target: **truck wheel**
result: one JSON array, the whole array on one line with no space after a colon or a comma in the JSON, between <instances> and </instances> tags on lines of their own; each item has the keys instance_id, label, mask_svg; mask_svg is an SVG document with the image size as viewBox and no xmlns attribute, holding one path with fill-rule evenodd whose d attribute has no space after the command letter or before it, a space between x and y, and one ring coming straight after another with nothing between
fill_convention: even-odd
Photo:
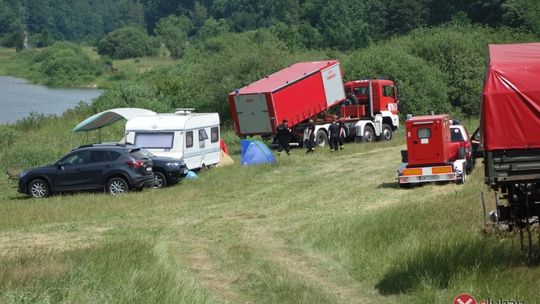
<instances>
[{"instance_id":1,"label":"truck wheel","mask_svg":"<svg viewBox=\"0 0 540 304\"><path fill-rule=\"evenodd\" d=\"M328 145L328 136L324 130L319 130L316 135L316 143L319 147L323 147L327 145Z\"/></svg>"},{"instance_id":2,"label":"truck wheel","mask_svg":"<svg viewBox=\"0 0 540 304\"><path fill-rule=\"evenodd\" d=\"M346 99L343 103L344 106L357 105L359 104L359 102L356 96L350 93L347 93L346 95Z\"/></svg>"},{"instance_id":3,"label":"truck wheel","mask_svg":"<svg viewBox=\"0 0 540 304\"><path fill-rule=\"evenodd\" d=\"M50 192L49 187L46 181L42 179L34 179L29 183L28 188L29 194L34 198L44 198L48 196Z\"/></svg>"},{"instance_id":4,"label":"truck wheel","mask_svg":"<svg viewBox=\"0 0 540 304\"><path fill-rule=\"evenodd\" d=\"M363 142L373 142L375 139L375 135L374 131L372 127L368 125L367 124L364 128L363 138Z\"/></svg>"},{"instance_id":5,"label":"truck wheel","mask_svg":"<svg viewBox=\"0 0 540 304\"><path fill-rule=\"evenodd\" d=\"M457 181L458 184L464 184L466 180L466 172L467 166L465 162L463 165L462 172L462 174L461 175Z\"/></svg>"},{"instance_id":6,"label":"truck wheel","mask_svg":"<svg viewBox=\"0 0 540 304\"><path fill-rule=\"evenodd\" d=\"M392 139L393 133L392 128L387 124L383 124L382 129L381 136L380 134L379 140L384 141L388 141Z\"/></svg>"},{"instance_id":7,"label":"truck wheel","mask_svg":"<svg viewBox=\"0 0 540 304\"><path fill-rule=\"evenodd\" d=\"M473 170L475 166L475 159L471 156L472 157L468 160L467 161L467 174L470 174Z\"/></svg>"}]
</instances>

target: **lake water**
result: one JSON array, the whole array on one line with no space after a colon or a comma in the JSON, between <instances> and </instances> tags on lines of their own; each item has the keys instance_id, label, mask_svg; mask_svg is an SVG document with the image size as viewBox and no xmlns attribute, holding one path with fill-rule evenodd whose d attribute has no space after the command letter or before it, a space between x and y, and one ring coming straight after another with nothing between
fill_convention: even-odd
<instances>
[{"instance_id":1,"label":"lake water","mask_svg":"<svg viewBox=\"0 0 540 304\"><path fill-rule=\"evenodd\" d=\"M43 86L28 84L26 80L18 78L6 76L0 76L0 124L13 123L19 119L26 117L32 112L47 114L55 114L60 115L66 110L75 107L81 101L89 103L94 99L101 95L102 91L97 89L86 89L72 88L64 89L48 88Z\"/></svg>"}]
</instances>

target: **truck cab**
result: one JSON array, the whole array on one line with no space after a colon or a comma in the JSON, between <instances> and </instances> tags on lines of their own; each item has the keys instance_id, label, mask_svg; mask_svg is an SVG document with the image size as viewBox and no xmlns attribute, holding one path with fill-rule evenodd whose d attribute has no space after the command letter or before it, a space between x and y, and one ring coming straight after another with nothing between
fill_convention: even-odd
<instances>
[{"instance_id":1,"label":"truck cab","mask_svg":"<svg viewBox=\"0 0 540 304\"><path fill-rule=\"evenodd\" d=\"M412 184L437 181L455 181L459 183L464 183L466 178L467 162L465 152L465 146L469 146L469 155L470 153L470 141L467 142L468 136L464 128L458 125L453 125L448 114L441 115L419 116L411 118L406 121L406 132L407 150L402 152L403 162L398 169L398 180L400 185Z\"/></svg>"},{"instance_id":2,"label":"truck cab","mask_svg":"<svg viewBox=\"0 0 540 304\"><path fill-rule=\"evenodd\" d=\"M460 125L458 120L457 122L455 119L450 127L450 133L451 141L449 145L450 153L450 158L455 159L464 158L465 156L467 167L467 173L471 173L475 165L475 162L472 151L472 140L469 136L467 131L464 126Z\"/></svg>"}]
</instances>

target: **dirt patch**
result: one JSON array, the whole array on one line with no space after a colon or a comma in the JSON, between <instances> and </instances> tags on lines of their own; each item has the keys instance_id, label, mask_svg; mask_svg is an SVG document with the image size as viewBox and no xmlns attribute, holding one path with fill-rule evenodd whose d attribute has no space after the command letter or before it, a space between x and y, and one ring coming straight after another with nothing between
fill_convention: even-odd
<instances>
[{"instance_id":1,"label":"dirt patch","mask_svg":"<svg viewBox=\"0 0 540 304\"><path fill-rule=\"evenodd\" d=\"M325 266L334 263L325 257L313 253L299 254L293 254L286 248L286 244L282 241L271 236L267 228L258 226L249 232L251 233L245 233L246 241L257 246L264 253L264 257L308 284L321 288L344 303L367 303L371 302L371 297L368 297L366 289L351 278L341 275L338 280L336 276L329 275L333 271Z\"/></svg>"},{"instance_id":2,"label":"dirt patch","mask_svg":"<svg viewBox=\"0 0 540 304\"><path fill-rule=\"evenodd\" d=\"M38 249L53 251L66 251L81 248L87 248L94 244L98 243L103 236L104 232L108 231L111 228L95 227L88 227L72 232L58 231L49 233L37 232L10 232L0 233L0 256L7 256L20 255L21 253L32 252Z\"/></svg>"},{"instance_id":3,"label":"dirt patch","mask_svg":"<svg viewBox=\"0 0 540 304\"><path fill-rule=\"evenodd\" d=\"M187 256L189 268L197 279L200 280L201 284L221 298L226 303L240 303L244 302L240 294L235 291L232 285L235 279L227 276L216 268L209 253L209 249L203 240L198 240L198 242L191 245L191 250L188 258Z\"/></svg>"}]
</instances>

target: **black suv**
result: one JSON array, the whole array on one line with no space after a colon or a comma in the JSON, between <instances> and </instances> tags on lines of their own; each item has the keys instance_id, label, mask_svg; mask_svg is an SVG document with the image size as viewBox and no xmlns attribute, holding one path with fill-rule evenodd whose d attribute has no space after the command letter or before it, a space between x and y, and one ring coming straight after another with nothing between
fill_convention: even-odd
<instances>
[{"instance_id":1,"label":"black suv","mask_svg":"<svg viewBox=\"0 0 540 304\"><path fill-rule=\"evenodd\" d=\"M143 149L142 152L146 154L148 158L152 159L152 164L155 179L154 188L161 188L169 186L176 184L180 181L188 174L188 170L187 166L183 160L174 158L166 157L155 156L150 152Z\"/></svg>"},{"instance_id":2,"label":"black suv","mask_svg":"<svg viewBox=\"0 0 540 304\"><path fill-rule=\"evenodd\" d=\"M36 198L45 197L52 193L67 191L92 190L104 189L113 195L120 194L135 189L139 190L146 186L150 187L154 185L154 175L152 169L152 162L140 148L124 145L108 145L94 144L82 146L73 150L54 164L47 166L24 171L19 177L18 192L27 194Z\"/></svg>"}]
</instances>

